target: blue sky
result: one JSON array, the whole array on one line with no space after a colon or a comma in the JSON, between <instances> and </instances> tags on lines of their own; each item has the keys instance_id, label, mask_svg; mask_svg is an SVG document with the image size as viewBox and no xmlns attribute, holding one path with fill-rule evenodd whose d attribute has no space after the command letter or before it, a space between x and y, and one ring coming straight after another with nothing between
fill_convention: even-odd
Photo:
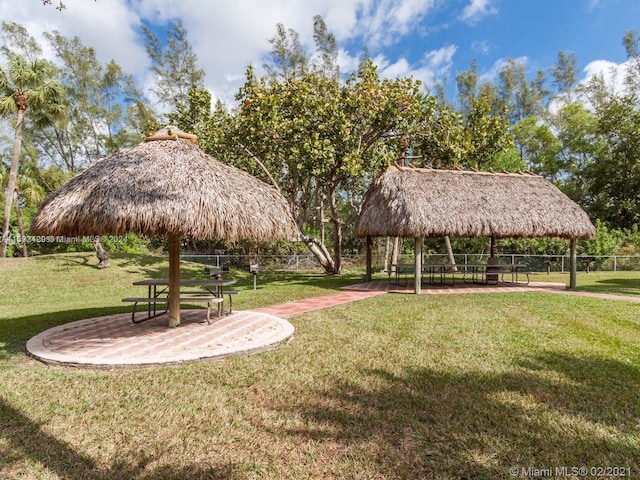
<instances>
[{"instance_id":1,"label":"blue sky","mask_svg":"<svg viewBox=\"0 0 640 480\"><path fill-rule=\"evenodd\" d=\"M538 69L548 70L556 61L559 50L576 53L582 80L602 69L621 68L626 59L622 39L626 31L640 28L640 0L259 0L65 0L66 9L60 13L52 6L43 6L41 0L0 0L0 18L27 26L31 34L40 39L42 32L57 30L67 36L78 36L85 45L92 46L103 61L115 60L127 71L136 75L142 85L150 85L148 59L140 42L139 26L143 21L161 30L171 21L181 18L189 33L189 38L207 75L206 82L215 97L230 102L242 81L247 64L260 68L270 47L268 40L275 32L276 23L280 23L299 32L304 43L312 47L312 17L321 14L338 41L342 71L348 72L356 68L365 46L378 65L381 75L389 77L414 75L427 85L447 77L452 86L456 73L468 69L473 59L477 58L479 73L489 80L509 57L520 60L534 76Z\"/></svg>"}]
</instances>

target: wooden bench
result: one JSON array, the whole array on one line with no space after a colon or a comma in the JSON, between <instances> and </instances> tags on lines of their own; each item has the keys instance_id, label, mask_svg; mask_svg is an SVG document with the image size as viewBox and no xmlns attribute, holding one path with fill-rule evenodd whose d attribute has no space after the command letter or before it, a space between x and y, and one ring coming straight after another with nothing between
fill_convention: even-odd
<instances>
[{"instance_id":1,"label":"wooden bench","mask_svg":"<svg viewBox=\"0 0 640 480\"><path fill-rule=\"evenodd\" d=\"M160 313L156 313L155 305L159 303L168 303L169 299L168 297L128 297L121 300L125 302L133 303L132 322L135 323L140 323L160 315L166 313L167 309ZM211 305L214 304L221 305L224 299L212 295L204 291L201 292L181 292L181 295L188 293L195 296L181 297L180 299L181 303L206 302L207 304L207 323L210 324L210 315ZM148 313L147 317L139 320L135 319L136 310L138 303L145 303L149 305ZM151 305L153 305L153 316L151 313Z\"/></svg>"}]
</instances>

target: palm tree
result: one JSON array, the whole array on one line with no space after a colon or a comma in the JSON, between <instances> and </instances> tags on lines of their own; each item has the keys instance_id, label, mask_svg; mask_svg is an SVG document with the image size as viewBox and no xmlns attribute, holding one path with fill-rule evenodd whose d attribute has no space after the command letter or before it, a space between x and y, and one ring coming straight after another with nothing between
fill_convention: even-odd
<instances>
[{"instance_id":1,"label":"palm tree","mask_svg":"<svg viewBox=\"0 0 640 480\"><path fill-rule=\"evenodd\" d=\"M39 114L36 123L43 125L50 122L63 111L62 103L63 91L63 86L54 78L51 64L40 60L29 62L21 56L9 53L8 58L8 66L5 70L0 66L0 114L5 115L12 113L17 113L15 129L14 145L9 174L2 232L2 241L0 247L0 258L6 256L6 251L9 239L9 221L17 184L17 180L26 111L30 106L37 110Z\"/></svg>"}]
</instances>

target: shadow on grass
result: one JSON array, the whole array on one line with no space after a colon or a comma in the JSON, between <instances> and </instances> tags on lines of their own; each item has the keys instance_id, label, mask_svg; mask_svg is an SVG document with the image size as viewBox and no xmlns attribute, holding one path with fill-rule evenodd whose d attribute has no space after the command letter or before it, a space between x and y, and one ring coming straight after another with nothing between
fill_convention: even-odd
<instances>
[{"instance_id":1,"label":"shadow on grass","mask_svg":"<svg viewBox=\"0 0 640 480\"><path fill-rule=\"evenodd\" d=\"M281 430L278 434L298 436L298 441L338 443L345 456L370 458L380 475L399 478L513 478L509 468L518 467L518 477L526 467L542 468L548 466L623 466L638 474L640 467L638 448L640 441L640 405L635 394L640 386L640 372L637 366L613 360L550 353L522 360L513 371L505 372L463 372L439 371L428 368L407 368L401 375L385 369L363 370L363 380L337 380L311 395L310 400L282 408L292 415L301 416L306 428Z\"/></svg>"},{"instance_id":2,"label":"shadow on grass","mask_svg":"<svg viewBox=\"0 0 640 480\"><path fill-rule=\"evenodd\" d=\"M111 268L123 269L130 273L134 273L153 278L158 277L160 278L168 276L168 261L166 257L141 254L128 254L115 252L117 253L110 253ZM37 256L32 257L35 261L44 263L47 268L51 268L59 270L67 270L70 268L81 267L91 269L98 270L98 260L94 252L77 252L79 253Z\"/></svg>"},{"instance_id":3,"label":"shadow on grass","mask_svg":"<svg viewBox=\"0 0 640 480\"><path fill-rule=\"evenodd\" d=\"M621 295L640 296L640 279L626 278L609 278L607 279L598 280L592 285L586 285L579 288L579 290L597 293L604 293L616 295Z\"/></svg>"},{"instance_id":4,"label":"shadow on grass","mask_svg":"<svg viewBox=\"0 0 640 480\"><path fill-rule=\"evenodd\" d=\"M261 289L273 285L284 284L305 287L309 286L329 290L338 290L343 286L359 282L359 275L353 274L328 275L318 271L296 271L272 270L268 269L260 272L257 277L257 288ZM143 278L168 278L168 257L144 254L132 254L115 252L111 254L111 269L120 269ZM65 271L78 267L97 270L97 260L94 252L82 252L70 254L48 255L33 258L37 261L43 263L43 267L55 271ZM209 278L205 272L203 263L182 259L181 264L181 277L186 278ZM240 267L232 266L229 278L237 280L236 287L242 289L253 289L253 278L252 274Z\"/></svg>"},{"instance_id":5,"label":"shadow on grass","mask_svg":"<svg viewBox=\"0 0 640 480\"><path fill-rule=\"evenodd\" d=\"M34 336L50 328L79 320L121 313L131 313L131 306L121 306L123 307L91 308L44 313L14 318L0 318L0 360L9 358L17 354L26 354L25 347L27 341Z\"/></svg>"},{"instance_id":6,"label":"shadow on grass","mask_svg":"<svg viewBox=\"0 0 640 480\"><path fill-rule=\"evenodd\" d=\"M74 449L70 444L59 439L44 430L41 424L32 420L16 409L0 396L0 414L2 428L0 432L0 470L11 471L12 466L27 463L36 465L59 478L75 480L86 479L110 480L125 479L155 480L166 479L229 479L241 478L237 465L229 464L217 467L204 468L194 465L148 467L153 460L140 451L135 464L127 463L121 460L115 460L111 465L105 465Z\"/></svg>"}]
</instances>

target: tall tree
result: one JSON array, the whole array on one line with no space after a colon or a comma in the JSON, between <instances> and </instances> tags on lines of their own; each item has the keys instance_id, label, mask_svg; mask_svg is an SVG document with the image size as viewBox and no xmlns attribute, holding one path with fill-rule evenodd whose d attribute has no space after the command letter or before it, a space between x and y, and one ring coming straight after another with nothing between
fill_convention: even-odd
<instances>
[{"instance_id":1,"label":"tall tree","mask_svg":"<svg viewBox=\"0 0 640 480\"><path fill-rule=\"evenodd\" d=\"M608 103L600 107L597 112L597 131L602 140L602 147L595 152L596 159L585 167L585 176L588 180L589 195L586 207L593 216L600 219L612 228L625 228L630 229L640 224L640 207L638 201L638 193L640 189L640 108L634 95L630 94L611 99Z\"/></svg>"},{"instance_id":2,"label":"tall tree","mask_svg":"<svg viewBox=\"0 0 640 480\"><path fill-rule=\"evenodd\" d=\"M336 80L340 79L340 71L337 63L338 55L337 43L335 37L328 29L324 20L321 16L317 15L313 19L314 31L314 40L317 52L316 53L320 60L316 62L317 67L323 76Z\"/></svg>"},{"instance_id":3,"label":"tall tree","mask_svg":"<svg viewBox=\"0 0 640 480\"><path fill-rule=\"evenodd\" d=\"M520 157L526 164L527 168L549 179L554 179L559 180L562 172L562 166L560 163L560 158L561 146L559 141L553 133L551 129L536 116L530 116L518 122L512 129L517 147Z\"/></svg>"},{"instance_id":4,"label":"tall tree","mask_svg":"<svg viewBox=\"0 0 640 480\"><path fill-rule=\"evenodd\" d=\"M14 113L16 117L13 153L11 160L4 214L2 236L2 241L0 245L0 257L5 257L9 238L9 226L11 210L16 187L25 121L25 115L30 107L36 111L45 112L46 115L37 115L37 122L42 123L49 122L53 117L61 114L63 110L62 105L63 87L53 76L52 66L48 62L38 60L31 62L17 55L8 54L8 65L6 69L0 67L0 114L6 115Z\"/></svg>"},{"instance_id":5,"label":"tall tree","mask_svg":"<svg viewBox=\"0 0 640 480\"><path fill-rule=\"evenodd\" d=\"M556 175L556 179L561 182L563 189L572 199L585 206L591 203L589 197L591 189L586 171L595 162L597 162L601 151L605 146L602 142L602 137L598 135L598 118L581 103L575 102L568 104L559 110L553 119L553 127L560 145Z\"/></svg>"},{"instance_id":6,"label":"tall tree","mask_svg":"<svg viewBox=\"0 0 640 480\"><path fill-rule=\"evenodd\" d=\"M628 61L628 65L625 78L625 82L629 93L640 94L640 36L636 30L632 30L627 32L626 32L623 38L623 42L627 56Z\"/></svg>"},{"instance_id":7,"label":"tall tree","mask_svg":"<svg viewBox=\"0 0 640 480\"><path fill-rule=\"evenodd\" d=\"M292 78L306 74L308 66L309 60L305 52L298 33L292 29L287 30L284 25L279 23L276 27L276 34L268 40L272 47L270 54L270 61L265 63L264 67L273 81L286 81Z\"/></svg>"},{"instance_id":8,"label":"tall tree","mask_svg":"<svg viewBox=\"0 0 640 480\"><path fill-rule=\"evenodd\" d=\"M571 102L576 88L578 84L577 61L575 53L571 52L560 51L558 54L558 59L555 65L551 67L550 71L552 76L552 83L558 92L557 97L565 104Z\"/></svg>"},{"instance_id":9,"label":"tall tree","mask_svg":"<svg viewBox=\"0 0 640 480\"><path fill-rule=\"evenodd\" d=\"M420 107L419 84L411 79L381 80L371 59L365 58L357 72L353 72L346 82L339 81L324 61L335 57L331 52L332 44L323 23L316 20L314 27L319 51L326 52L310 59L320 59L321 65L296 57L300 53L295 34L280 26L272 44L278 46L269 78L256 78L252 67L247 72L247 81L237 97L240 103L235 138L260 160L289 199L295 216L301 228L313 217L315 208L326 205L329 210L328 220L332 226L333 258L319 258L326 271L340 273L344 229L350 224L364 189L364 182L398 156L398 139L407 127L408 120L418 116ZM260 168L254 166L254 172L259 174Z\"/></svg>"},{"instance_id":10,"label":"tall tree","mask_svg":"<svg viewBox=\"0 0 640 480\"><path fill-rule=\"evenodd\" d=\"M469 168L473 167L482 170L492 168L492 160L500 153L513 147L513 138L509 131L509 123L506 113L506 107L501 115L492 115L489 96L484 93L472 101L471 109L464 120L464 131L467 137L466 142L466 153L463 166Z\"/></svg>"},{"instance_id":11,"label":"tall tree","mask_svg":"<svg viewBox=\"0 0 640 480\"><path fill-rule=\"evenodd\" d=\"M67 38L56 32L44 34L60 61L58 76L66 89L66 116L46 129L34 132L34 138L43 156L53 163L68 171L75 172L79 171L95 160L124 148L138 143L143 132L132 128L130 119L131 113L128 107L137 103L144 105L144 100L132 77L124 73L119 65L113 61L104 64L99 61L93 48L83 45L79 38Z\"/></svg>"},{"instance_id":12,"label":"tall tree","mask_svg":"<svg viewBox=\"0 0 640 480\"><path fill-rule=\"evenodd\" d=\"M158 103L168 112L176 112L187 105L189 93L192 88L204 88L205 71L198 65L198 60L188 39L188 33L181 20L178 20L167 29L167 38L165 43L161 42L155 34L145 24L141 27L145 36L145 47L152 64L151 69L155 77L154 85L150 88Z\"/></svg>"},{"instance_id":13,"label":"tall tree","mask_svg":"<svg viewBox=\"0 0 640 480\"><path fill-rule=\"evenodd\" d=\"M41 57L43 52L41 46L29 33L25 27L15 22L2 22L2 32L3 42L2 51L4 55L15 54L23 57L29 62L33 62Z\"/></svg>"},{"instance_id":14,"label":"tall tree","mask_svg":"<svg viewBox=\"0 0 640 480\"><path fill-rule=\"evenodd\" d=\"M532 115L540 115L544 108L544 100L547 94L544 84L546 80L544 72L538 71L536 77L531 80L528 79L526 70L523 64L513 59L508 59L499 74L499 78L498 95L503 108L506 108L511 125Z\"/></svg>"}]
</instances>

